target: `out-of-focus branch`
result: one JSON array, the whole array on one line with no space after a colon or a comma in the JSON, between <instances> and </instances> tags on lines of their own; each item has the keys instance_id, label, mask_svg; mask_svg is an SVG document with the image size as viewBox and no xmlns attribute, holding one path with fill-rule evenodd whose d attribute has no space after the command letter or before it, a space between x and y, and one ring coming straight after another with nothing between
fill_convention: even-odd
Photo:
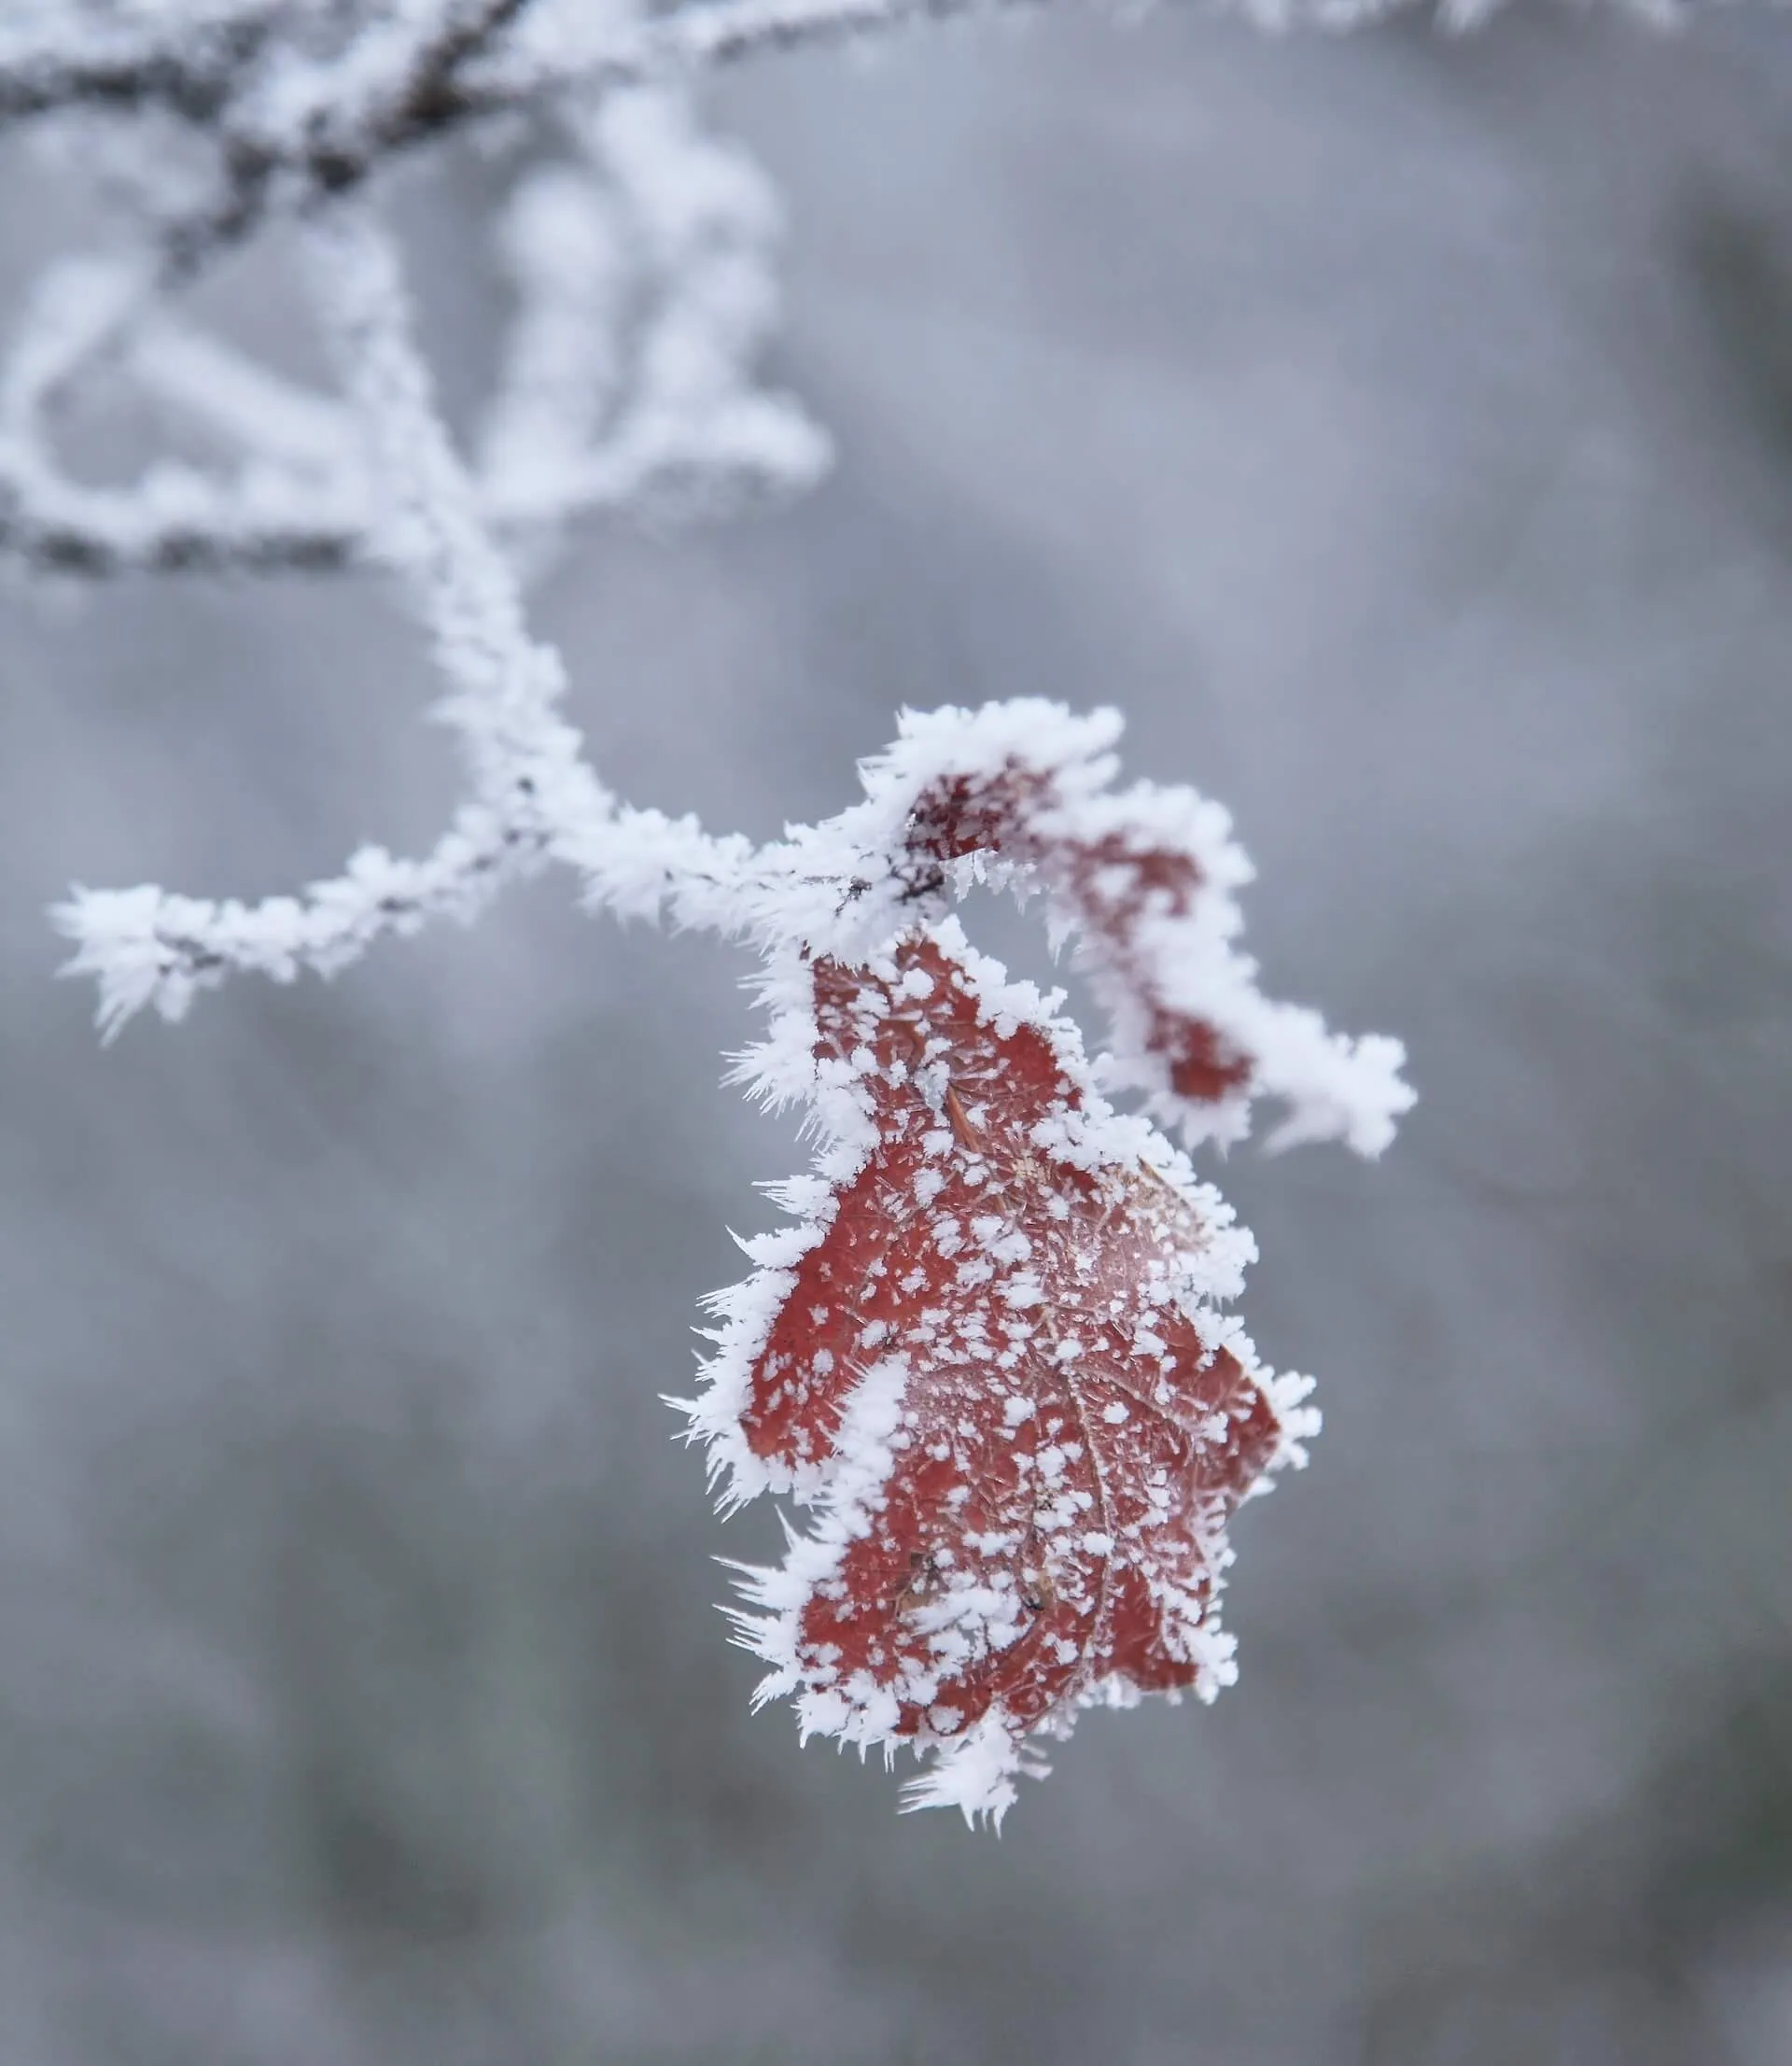
<instances>
[{"instance_id":1,"label":"out-of-focus branch","mask_svg":"<svg viewBox=\"0 0 1792 2066\"><path fill-rule=\"evenodd\" d=\"M808 487L827 466L827 442L793 401L755 386L750 370L777 313L770 251L780 227L773 196L744 157L703 135L675 88L562 96L538 158L520 162L497 233L516 302L498 387L490 403L474 492L497 532L539 541L581 517L636 512L676 513ZM29 302L0 381L0 551L47 570L91 575L192 570L325 570L378 560L373 501L357 441L337 403L300 389L226 345L178 325L167 308L165 254L143 244L115 258L67 261L50 270ZM221 443L235 463L221 470L167 458L125 486L77 482L57 458L52 418L79 382L104 365ZM362 86L362 102L385 106L392 75L413 77L388 54L367 67L385 87ZM309 107L315 79L292 103Z\"/></svg>"},{"instance_id":2,"label":"out-of-focus branch","mask_svg":"<svg viewBox=\"0 0 1792 2066\"><path fill-rule=\"evenodd\" d=\"M0 428L0 555L63 574L334 569L375 558L365 483L337 450L270 452L249 410L213 407L192 381L167 380L167 354L144 349L140 330L175 290L266 227L348 193L414 148L499 117L522 127L517 155L546 144L563 162L520 170L505 251L519 299L507 389L493 401L476 487L483 510L498 531L540 537L586 515L805 489L826 465L825 444L791 402L752 389L746 370L769 324L772 211L740 163L674 120L645 146L651 121L612 110L674 105L682 79L752 55L1036 0L702 0L649 13L629 0L16 0L0 30L0 129L104 124L108 165L131 190L133 237L109 285L87 266L87 307L65 274L48 282L18 335ZM223 433L240 464L224 473L169 459L124 489L77 483L58 461L49 418L72 387L108 360ZM1423 0L1232 0L1237 10L1264 27L1359 25ZM1441 0L1440 21L1469 26L1497 0ZM48 349L60 359L53 382L16 377ZM527 227L550 217L566 247L547 251ZM654 199L705 196L676 220ZM581 358L589 370L581 400L567 372ZM1625 0L1644 14L1660 14L1659 0Z\"/></svg>"}]
</instances>

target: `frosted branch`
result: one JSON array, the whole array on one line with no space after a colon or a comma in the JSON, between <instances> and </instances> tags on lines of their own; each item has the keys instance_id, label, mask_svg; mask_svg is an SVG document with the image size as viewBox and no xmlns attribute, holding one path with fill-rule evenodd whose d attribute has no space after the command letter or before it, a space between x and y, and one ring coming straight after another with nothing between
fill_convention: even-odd
<instances>
[{"instance_id":1,"label":"frosted branch","mask_svg":"<svg viewBox=\"0 0 1792 2066\"><path fill-rule=\"evenodd\" d=\"M329 17L301 0L188 0L147 13L87 0L16 0L0 32L0 122L85 106L131 110L157 105L203 120L234 105L281 35L320 37L333 17L363 49L273 66L276 84L261 102L263 144L287 167L309 167L340 185L353 184L383 154L570 84L611 85L656 77L669 64L730 63L773 50L1024 3L1020 0L697 0L637 21L620 8L576 0L415 0L401 7L343 7ZM1470 28L1499 9L1499 0L1222 0L1209 11L1238 14L1267 29L1353 29L1402 12L1430 12L1449 28ZM1628 11L1659 21L1692 11L1664 0L1619 0ZM321 115L323 132L313 148L294 145L294 130Z\"/></svg>"},{"instance_id":2,"label":"frosted branch","mask_svg":"<svg viewBox=\"0 0 1792 2066\"><path fill-rule=\"evenodd\" d=\"M452 688L439 713L459 735L470 794L433 853L419 861L398 861L375 847L357 851L342 876L252 907L168 895L152 889L77 893L56 916L77 947L71 967L100 977L102 1026L110 1033L147 1004L176 1019L198 989L242 969L289 980L302 966L331 974L385 931L411 931L433 915L472 916L504 878L539 864L560 825L605 815L609 802L581 758L578 736L558 714L565 672L557 654L528 638L514 576L493 542L435 406L392 248L365 218L342 207L326 213L310 229L307 275L367 443L365 477L382 484L389 499L378 517L385 554L405 578L431 633L437 659Z\"/></svg>"},{"instance_id":3,"label":"frosted branch","mask_svg":"<svg viewBox=\"0 0 1792 2066\"><path fill-rule=\"evenodd\" d=\"M791 401L757 388L749 373L776 306L767 258L777 218L749 167L696 135L679 95L695 74L764 52L1034 0L706 0L648 13L631 0L15 0L0 28L0 126L72 124L129 200L131 244L111 269L135 285L30 411L13 410L0 433L0 554L60 573L325 570L375 560L369 490L323 430L309 452L245 432L275 376L251 409L212 406L193 381L172 377L168 352L133 343L165 294L264 228L349 192L404 152L503 117L522 165L500 234L519 306L474 475L485 521L537 556L568 523L595 515L727 506L746 495L802 492L826 467L826 442ZM217 471L170 457L128 485L77 482L58 461L49 416L74 386L105 362L220 435L235 464ZM1236 10L1266 28L1358 26L1421 0L1237 0ZM1442 0L1439 20L1464 28L1493 10L1488 0ZM56 289L35 303L13 350L30 359ZM314 408L275 406L287 427L327 416L322 397ZM1659 0L1625 0L1636 12L1664 17ZM662 204L676 195L698 204L680 218Z\"/></svg>"},{"instance_id":4,"label":"frosted branch","mask_svg":"<svg viewBox=\"0 0 1792 2066\"><path fill-rule=\"evenodd\" d=\"M1258 1095L1288 1105L1282 1138L1336 1133L1372 1153L1405 1103L1393 1047L1336 1041L1313 1015L1264 1002L1232 941L1244 867L1219 812L1188 791L1108 788L1111 724L1023 704L910 720L856 809L763 850L615 804L563 715L563 664L526 632L517 575L576 515L814 479L825 449L805 417L749 377L777 306L767 253L779 227L772 195L740 154L700 134L675 75L759 49L958 9L961 0L721 0L651 15L581 0L406 0L315 9L296 0L200 0L153 18L94 2L34 9L0 31L0 109L17 116L105 104L128 127L117 160L142 232L134 249L55 269L31 303L0 381L0 546L68 570L387 567L413 593L451 690L437 713L457 733L468 794L432 852L408 861L367 847L338 876L255 906L137 891L78 892L61 913L111 1032L147 1004L171 1016L231 970L330 973L384 933L476 911L506 878L558 858L581 873L590 903L749 936L773 959L791 947L856 965L981 878L1043 891L1112 1017L1110 1075L1196 1138L1235 1136ZM435 405L391 249L342 198L401 148L503 107L537 117L497 229L517 309L469 466L455 451ZM346 401L308 391L177 320L164 290L266 218L298 214ZM51 417L104 365L229 452L217 470L168 459L120 487L76 482L58 463ZM169 172L137 117L186 126L200 147L201 171Z\"/></svg>"},{"instance_id":5,"label":"frosted branch","mask_svg":"<svg viewBox=\"0 0 1792 2066\"><path fill-rule=\"evenodd\" d=\"M553 127L557 156L521 166L498 235L516 299L499 386L490 405L473 491L485 520L506 537L539 548L573 522L601 514L685 513L809 486L828 462L827 442L794 402L755 386L751 371L777 313L769 250L779 231L777 207L753 166L700 133L682 96L670 89L635 89L564 107ZM379 561L374 497L340 406L255 364L228 344L182 326L158 297L152 252L54 267L26 307L0 389L0 547L49 569L86 574L232 569L315 571ZM233 463L217 471L169 458L124 486L74 481L56 457L50 417L78 382L103 362L224 447Z\"/></svg>"},{"instance_id":6,"label":"frosted branch","mask_svg":"<svg viewBox=\"0 0 1792 2066\"><path fill-rule=\"evenodd\" d=\"M750 849L649 812L619 812L584 758L579 736L560 712L567 681L560 655L528 635L517 577L490 535L475 490L437 411L391 243L359 212L341 205L323 214L308 232L308 278L366 445L360 473L385 492L377 525L381 556L401 575L429 632L437 662L450 687L436 714L458 735L469 792L435 850L420 860L397 859L376 846L358 850L341 875L259 903L212 902L148 888L77 892L54 915L77 947L68 970L99 978L101 1025L109 1036L146 1005L173 1019L183 1015L196 991L241 971L289 981L303 968L332 975L386 932L411 933L433 917L472 918L503 882L560 856L590 877L597 898L623 911L655 911L671 900L689 917L726 927Z\"/></svg>"}]
</instances>

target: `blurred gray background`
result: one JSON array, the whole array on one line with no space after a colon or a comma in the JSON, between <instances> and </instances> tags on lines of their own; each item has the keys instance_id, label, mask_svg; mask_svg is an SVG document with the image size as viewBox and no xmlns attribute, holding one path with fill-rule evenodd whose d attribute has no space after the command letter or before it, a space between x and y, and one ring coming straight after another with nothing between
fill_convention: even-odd
<instances>
[{"instance_id":1,"label":"blurred gray background","mask_svg":"<svg viewBox=\"0 0 1792 2066\"><path fill-rule=\"evenodd\" d=\"M1407 1041L1424 1102L1380 1168L1324 1149L1215 1171L1263 1245L1246 1314L1266 1356L1319 1373L1328 1426L1309 1473L1241 1518L1231 1609L1244 1675L1215 1708L1092 1717L994 1842L944 1817L896 1818L894 1783L746 1711L757 1667L725 1644L715 1555L769 1550L769 1513L720 1525L658 1394L688 1387L698 1296L742 1269L726 1230L769 1223L750 1184L795 1166L793 1136L718 1085L751 1023L726 950L581 918L561 878L319 985L234 988L102 1051L40 914L71 878L261 893L331 869L360 837L421 844L453 788L419 639L375 584L179 584L0 593L0 2063L131 2066L1784 2066L1792 2057L1792 25L1740 11L1664 38L1610 14L1520 9L1468 42L1420 29L1275 42L1172 9L1127 25L1063 10L743 69L713 99L788 195L790 318L780 370L839 435L841 467L805 506L667 538L591 534L539 595L602 768L628 794L760 833L841 807L898 706L1029 693L1126 709L1134 770L1196 781L1231 805L1263 877L1249 907L1271 987ZM445 386L464 402L486 365L498 288L467 228L494 175L470 152L401 182ZM80 201L15 148L0 166L0 310L43 257L90 232ZM273 259L240 265L217 292L254 334L298 327Z\"/></svg>"}]
</instances>

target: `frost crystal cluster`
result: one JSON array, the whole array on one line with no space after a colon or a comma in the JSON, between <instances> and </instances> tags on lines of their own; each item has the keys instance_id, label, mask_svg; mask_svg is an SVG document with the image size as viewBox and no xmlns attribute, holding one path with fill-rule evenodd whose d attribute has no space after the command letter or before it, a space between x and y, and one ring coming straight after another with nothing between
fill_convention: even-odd
<instances>
[{"instance_id":1,"label":"frost crystal cluster","mask_svg":"<svg viewBox=\"0 0 1792 2066\"><path fill-rule=\"evenodd\" d=\"M782 1567L743 1570L736 1627L807 1733L928 1757L908 1799L997 1820L1083 1707L1219 1690L1234 1672L1218 1609L1232 1511L1303 1455L1317 1424L1306 1379L1273 1373L1226 1312L1253 1248L1186 1153L1243 1137L1259 1099L1278 1109L1274 1144L1335 1139L1375 1156L1410 1102L1396 1042L1335 1036L1312 1012L1267 1000L1236 943L1245 864L1221 810L1185 788L1116 783L1117 718L1029 700L903 716L896 743L862 768L862 802L763 847L625 803L605 787L564 711L564 661L527 628L525 583L577 520L672 510L698 515L813 484L829 457L822 433L756 370L774 315L775 203L749 162L697 126L689 84L703 64L967 5L969 0L723 0L644 10L621 0L14 0L0 21L0 122L98 174L118 227L110 246L53 267L30 300L0 371L0 553L64 575L379 569L397 576L427 630L465 770L463 800L427 852L356 851L336 876L253 905L144 888L77 892L56 912L110 1035L147 1005L171 1019L232 972L331 974L385 933L476 914L510 878L565 864L591 907L713 931L758 951L767 1031L738 1074L768 1103L806 1113L817 1159L777 1194L791 1224L749 1244L754 1273L715 1300L713 1349L685 1413L729 1509L767 1492L801 1510ZM479 129L509 187L491 227L514 302L495 388L463 452L438 410L395 243L375 211L376 175L428 142ZM183 316L183 291L247 239L289 235L337 377L332 392L304 388ZM954 908L979 883L1039 900L1107 1021L1093 1057L1061 1005L973 949ZM83 482L58 456L58 409L83 382L131 385L212 460L168 457L128 483ZM1344 19L1337 8L1263 6L1260 18Z\"/></svg>"}]
</instances>

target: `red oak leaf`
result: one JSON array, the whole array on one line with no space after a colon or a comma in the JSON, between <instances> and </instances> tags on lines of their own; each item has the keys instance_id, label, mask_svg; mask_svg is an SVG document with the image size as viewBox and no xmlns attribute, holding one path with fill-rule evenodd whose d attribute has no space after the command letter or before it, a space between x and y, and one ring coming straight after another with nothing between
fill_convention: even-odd
<instances>
[{"instance_id":1,"label":"red oak leaf","mask_svg":"<svg viewBox=\"0 0 1792 2066\"><path fill-rule=\"evenodd\" d=\"M1231 880L1230 852L1217 825L1209 822L1192 838L1189 820L1215 815L1185 792L1148 791L1151 808L1141 808L1141 794L1069 806L1051 775L1011 755L992 772L945 776L924 790L913 807L906 848L915 860L938 865L978 853L994 854L1039 872L1081 935L1083 959L1102 977L1110 1008L1126 1021L1126 1045L1147 1068L1149 1087L1166 1092L1172 1106L1208 1107L1247 1103L1263 1065L1236 1030L1229 1037L1204 1011L1168 996L1161 963L1173 963L1197 917L1197 904L1218 860L1222 889ZM1160 806L1167 795L1173 805L1168 820Z\"/></svg>"},{"instance_id":2,"label":"red oak leaf","mask_svg":"<svg viewBox=\"0 0 1792 2066\"><path fill-rule=\"evenodd\" d=\"M1063 1733L1079 1707L1190 1688L1208 1697L1230 1676L1230 1646L1215 1619L1229 1513L1310 1430L1302 1380L1274 1380L1209 1301L1235 1294L1251 1246L1220 1200L1145 1122L1113 1114L1090 1086L1075 1034L1028 985L1008 985L948 921L861 969L824 958L805 965L813 1061L841 1144L829 1195L797 1192L813 1221L759 1250L770 1267L726 1303L731 1321L694 1417L740 1497L769 1483L815 1499L819 1522L777 1571L749 1574L744 1638L775 1667L761 1694L795 1693L804 1732L940 1753L910 1801L1001 1816L1034 1731Z\"/></svg>"},{"instance_id":3,"label":"red oak leaf","mask_svg":"<svg viewBox=\"0 0 1792 2066\"><path fill-rule=\"evenodd\" d=\"M1230 837L1227 814L1189 789L1141 783L1122 792L1108 787L1113 765L1089 749L1111 734L1094 718L1088 741L1058 736L1029 710L1031 737L1007 715L980 714L995 737L970 740L936 721L912 720L890 761L907 750L912 788L896 876L908 898L937 897L966 883L961 869L996 863L1004 880L1046 892L1057 926L1076 935L1078 960L1112 1022L1108 1084L1144 1091L1155 1117L1180 1127L1190 1143L1242 1137L1254 1099L1276 1096L1288 1107L1275 1143L1341 1136L1363 1154L1379 1153L1413 1096L1398 1074L1405 1056L1399 1043L1376 1035L1353 1041L1329 1033L1315 1011L1266 999L1255 986L1256 966L1233 946L1241 921L1231 892L1252 876L1251 865ZM967 753L971 767L928 767L942 754Z\"/></svg>"}]
</instances>

